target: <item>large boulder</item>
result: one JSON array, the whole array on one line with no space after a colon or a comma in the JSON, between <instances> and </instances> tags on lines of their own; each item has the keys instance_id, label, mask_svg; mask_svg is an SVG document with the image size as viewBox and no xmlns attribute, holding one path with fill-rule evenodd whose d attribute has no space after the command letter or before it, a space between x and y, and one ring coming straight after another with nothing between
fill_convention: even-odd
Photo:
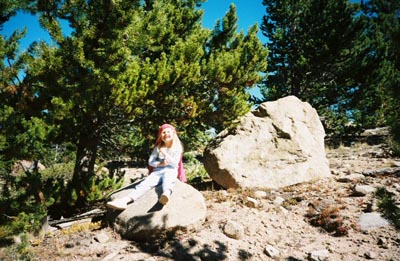
<instances>
[{"instance_id":1,"label":"large boulder","mask_svg":"<svg viewBox=\"0 0 400 261\"><path fill-rule=\"evenodd\" d=\"M329 165L325 154L324 141L325 132L316 110L307 103L300 101L296 96L289 96L273 102L262 103L257 110L251 112L240 118L237 127L225 130L218 134L215 140L207 146L204 155L204 166L212 179L225 188L249 188L272 189L288 186L299 183L316 180L330 175Z\"/></svg>"},{"instance_id":2,"label":"large boulder","mask_svg":"<svg viewBox=\"0 0 400 261\"><path fill-rule=\"evenodd\" d=\"M171 233L178 233L190 230L194 230L199 228L205 220L206 216L206 207L204 199L201 193L191 186L178 180L173 192L167 205L164 206L158 203L158 199L161 194L161 186L153 188L136 201L128 205L127 209L123 211L109 211L108 218L114 228L123 238L131 240L142 241L153 240ZM138 182L111 195L111 199L118 198L127 195Z\"/></svg>"}]
</instances>

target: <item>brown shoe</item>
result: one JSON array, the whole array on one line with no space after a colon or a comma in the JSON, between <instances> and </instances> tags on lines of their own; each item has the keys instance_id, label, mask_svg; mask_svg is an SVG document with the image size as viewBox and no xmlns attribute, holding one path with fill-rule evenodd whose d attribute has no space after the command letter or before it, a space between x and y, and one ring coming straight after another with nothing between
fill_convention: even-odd
<instances>
[{"instance_id":1,"label":"brown shoe","mask_svg":"<svg viewBox=\"0 0 400 261\"><path fill-rule=\"evenodd\" d=\"M164 193L160 196L159 201L162 205L166 205L168 203L169 199L169 195L165 193Z\"/></svg>"}]
</instances>

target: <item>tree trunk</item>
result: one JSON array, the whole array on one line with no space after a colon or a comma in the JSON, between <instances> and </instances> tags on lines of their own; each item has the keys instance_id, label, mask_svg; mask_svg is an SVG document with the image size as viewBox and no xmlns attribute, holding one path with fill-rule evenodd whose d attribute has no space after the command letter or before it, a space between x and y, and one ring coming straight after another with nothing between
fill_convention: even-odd
<instances>
[{"instance_id":1,"label":"tree trunk","mask_svg":"<svg viewBox=\"0 0 400 261\"><path fill-rule=\"evenodd\" d=\"M69 191L71 193L75 192L77 196L76 206L79 207L84 206L87 202L87 195L90 190L90 180L94 175L94 168L97 155L98 138L89 135L81 134L77 149L75 165L73 177L71 182Z\"/></svg>"}]
</instances>

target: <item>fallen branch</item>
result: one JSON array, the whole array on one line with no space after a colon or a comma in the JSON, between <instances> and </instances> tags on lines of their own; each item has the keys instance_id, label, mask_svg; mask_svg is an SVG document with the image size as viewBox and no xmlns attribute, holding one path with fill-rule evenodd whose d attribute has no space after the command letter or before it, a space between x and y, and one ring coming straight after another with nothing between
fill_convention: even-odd
<instances>
[{"instance_id":1,"label":"fallen branch","mask_svg":"<svg viewBox=\"0 0 400 261\"><path fill-rule=\"evenodd\" d=\"M65 223L78 220L90 218L97 217L104 215L106 212L106 210L96 209L90 211L73 217L67 218L63 218L59 220L53 220L48 222L49 225L51 226L55 226L59 224Z\"/></svg>"}]
</instances>

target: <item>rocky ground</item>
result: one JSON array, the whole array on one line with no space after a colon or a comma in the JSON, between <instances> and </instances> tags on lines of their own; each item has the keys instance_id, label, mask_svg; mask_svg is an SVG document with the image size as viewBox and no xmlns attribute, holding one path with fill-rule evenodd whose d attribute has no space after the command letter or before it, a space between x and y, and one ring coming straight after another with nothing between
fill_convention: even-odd
<instances>
[{"instance_id":1,"label":"rocky ground","mask_svg":"<svg viewBox=\"0 0 400 261\"><path fill-rule=\"evenodd\" d=\"M350 147L343 147L333 150L327 150L332 176L312 183L298 185L274 191L253 191L239 190L231 191L212 189L202 190L208 209L207 219L197 231L187 231L171 235L156 242L134 242L121 239L109 226L101 223L83 224L31 238L32 246L28 248L33 259L42 260L266 260L270 259L283 260L400 260L400 234L394 227L375 217L372 221L360 221L360 217L368 213L378 213L377 200L373 190L383 185L388 191L393 193L398 204L400 200L400 158L391 158L386 148L379 145L374 146L358 145ZM0 257L6 260L14 260L14 256L8 256L2 251Z\"/></svg>"}]
</instances>

